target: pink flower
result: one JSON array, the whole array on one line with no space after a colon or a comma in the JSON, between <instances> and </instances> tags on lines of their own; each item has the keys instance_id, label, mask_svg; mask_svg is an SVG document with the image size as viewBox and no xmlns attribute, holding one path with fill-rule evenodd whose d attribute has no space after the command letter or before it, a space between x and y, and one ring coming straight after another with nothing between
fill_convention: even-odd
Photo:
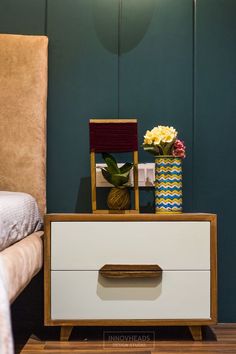
<instances>
[{"instance_id":1,"label":"pink flower","mask_svg":"<svg viewBox=\"0 0 236 354\"><path fill-rule=\"evenodd\" d=\"M185 158L185 152L186 148L183 141L177 139L174 144L173 149L173 155L176 157Z\"/></svg>"}]
</instances>

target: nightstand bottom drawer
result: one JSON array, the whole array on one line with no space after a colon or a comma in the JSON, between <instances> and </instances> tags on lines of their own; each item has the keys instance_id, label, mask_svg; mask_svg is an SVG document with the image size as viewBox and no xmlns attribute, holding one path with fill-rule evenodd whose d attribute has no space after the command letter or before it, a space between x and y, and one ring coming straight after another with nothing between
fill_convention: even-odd
<instances>
[{"instance_id":1,"label":"nightstand bottom drawer","mask_svg":"<svg viewBox=\"0 0 236 354\"><path fill-rule=\"evenodd\" d=\"M210 319L210 271L163 271L162 278L122 279L110 279L104 278L96 271L51 271L51 319L56 320L62 319L66 320L95 319L187 319Z\"/></svg>"}]
</instances>

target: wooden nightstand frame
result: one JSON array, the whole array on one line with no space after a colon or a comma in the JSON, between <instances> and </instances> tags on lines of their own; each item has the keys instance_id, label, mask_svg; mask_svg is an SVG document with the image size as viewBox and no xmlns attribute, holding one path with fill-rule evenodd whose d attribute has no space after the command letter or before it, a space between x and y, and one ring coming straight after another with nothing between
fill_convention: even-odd
<instances>
[{"instance_id":1,"label":"wooden nightstand frame","mask_svg":"<svg viewBox=\"0 0 236 354\"><path fill-rule=\"evenodd\" d=\"M195 340L201 340L201 325L213 325L217 323L217 216L214 214L193 214L183 213L181 214L127 214L123 215L115 214L45 214L44 260L44 324L47 326L61 326L61 340L68 340L73 326L173 326L189 326L192 335ZM99 320L95 319L85 320L55 320L51 319L51 222L57 221L143 221L210 221L210 246L211 296L211 303L210 307L211 319L179 319L163 320L133 319L115 320L105 319Z\"/></svg>"}]
</instances>

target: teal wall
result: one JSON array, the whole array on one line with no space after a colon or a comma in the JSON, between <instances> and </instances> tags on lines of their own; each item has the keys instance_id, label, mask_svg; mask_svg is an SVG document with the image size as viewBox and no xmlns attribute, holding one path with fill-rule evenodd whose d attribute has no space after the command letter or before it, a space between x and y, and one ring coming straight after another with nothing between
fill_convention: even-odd
<instances>
[{"instance_id":1,"label":"teal wall","mask_svg":"<svg viewBox=\"0 0 236 354\"><path fill-rule=\"evenodd\" d=\"M219 321L224 322L236 322L236 283L233 276L236 268L236 238L233 221L235 210L236 189L233 188L236 177L234 132L236 127L236 20L236 0L123 0L121 8L118 0L16 0L0 0L0 33L45 34L49 36L48 156L48 212L90 211L88 118L135 117L139 118L139 137L141 145L143 133L157 124L166 124L175 126L187 145L187 157L184 163L184 211L201 211L218 213L219 220ZM153 190L141 190L141 205L143 211L152 211ZM151 157L140 150L140 162L151 161Z\"/></svg>"}]
</instances>

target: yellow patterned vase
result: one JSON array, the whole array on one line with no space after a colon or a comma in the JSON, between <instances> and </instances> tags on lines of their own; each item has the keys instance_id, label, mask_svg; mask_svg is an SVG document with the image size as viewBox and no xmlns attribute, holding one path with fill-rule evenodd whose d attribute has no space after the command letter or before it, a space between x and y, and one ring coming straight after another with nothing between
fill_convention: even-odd
<instances>
[{"instance_id":1,"label":"yellow patterned vase","mask_svg":"<svg viewBox=\"0 0 236 354\"><path fill-rule=\"evenodd\" d=\"M182 213L182 159L178 157L168 156L160 156L155 158L155 209L156 213Z\"/></svg>"}]
</instances>

